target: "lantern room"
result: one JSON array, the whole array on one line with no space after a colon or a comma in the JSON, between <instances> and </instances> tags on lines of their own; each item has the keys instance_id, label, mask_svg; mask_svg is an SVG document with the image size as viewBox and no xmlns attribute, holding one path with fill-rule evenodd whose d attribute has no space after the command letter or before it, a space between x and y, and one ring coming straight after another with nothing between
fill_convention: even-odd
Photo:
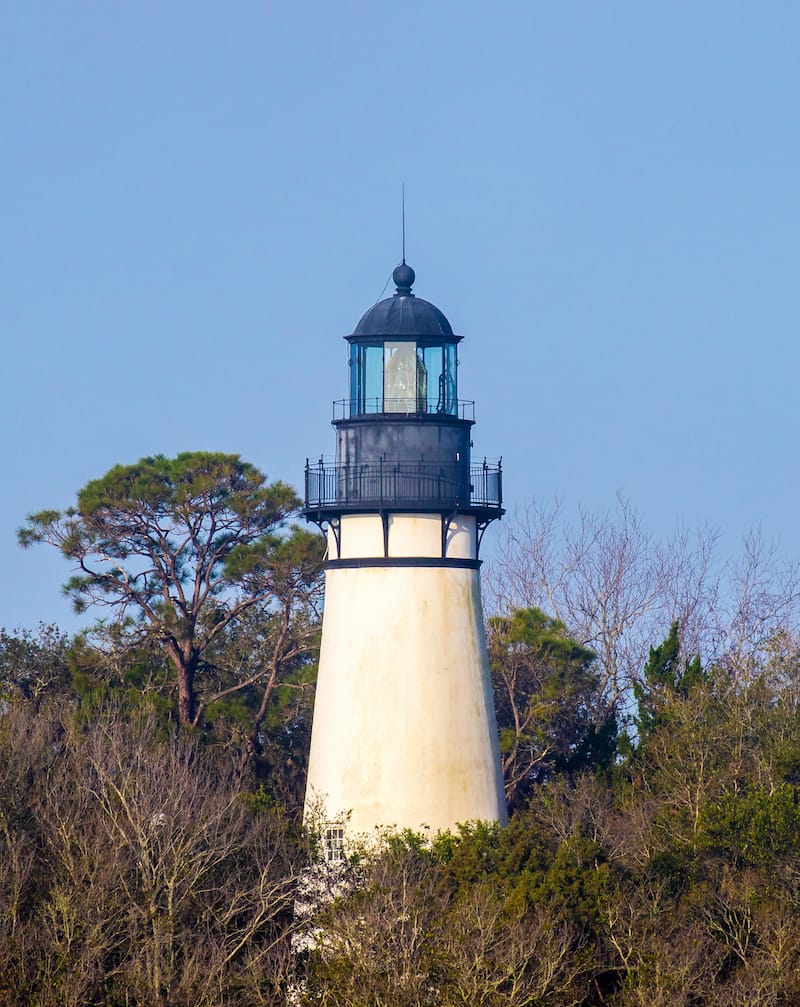
<instances>
[{"instance_id":1,"label":"lantern room","mask_svg":"<svg viewBox=\"0 0 800 1007\"><path fill-rule=\"evenodd\" d=\"M454 335L448 320L436 306L414 295L410 290L416 275L411 267L403 263L392 272L397 289L393 297L380 301L365 313L352 335L347 337L350 347L350 398L346 412L351 417L381 414L444 416L458 416L457 370L457 345L462 337Z\"/></svg>"}]
</instances>

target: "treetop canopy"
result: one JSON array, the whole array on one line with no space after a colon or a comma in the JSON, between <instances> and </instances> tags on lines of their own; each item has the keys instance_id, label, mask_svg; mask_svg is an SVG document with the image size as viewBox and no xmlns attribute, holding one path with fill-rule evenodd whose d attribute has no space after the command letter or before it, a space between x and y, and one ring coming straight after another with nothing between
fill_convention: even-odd
<instances>
[{"instance_id":1,"label":"treetop canopy","mask_svg":"<svg viewBox=\"0 0 800 1007\"><path fill-rule=\"evenodd\" d=\"M90 548L118 557L149 551L160 535L188 533L191 540L201 533L206 545L222 546L228 537L231 547L253 541L286 520L301 504L293 489L282 481L266 485L266 477L253 465L230 453L184 452L171 459L159 454L128 465L116 465L103 476L91 481L77 494L77 506L63 512L48 509L28 516L28 523L17 532L23 548L42 541L53 541L67 558L82 558Z\"/></svg>"},{"instance_id":2,"label":"treetop canopy","mask_svg":"<svg viewBox=\"0 0 800 1007\"><path fill-rule=\"evenodd\" d=\"M135 464L115 466L103 476L88 483L78 494L78 511L84 519L90 519L105 511L149 510L165 514L196 512L209 505L225 508L240 517L255 518L261 510L265 525L274 523L279 512L294 509L299 503L292 488L280 482L265 487L265 476L253 465L240 459L239 455L204 452L184 452L171 459L161 455L143 458Z\"/></svg>"}]
</instances>

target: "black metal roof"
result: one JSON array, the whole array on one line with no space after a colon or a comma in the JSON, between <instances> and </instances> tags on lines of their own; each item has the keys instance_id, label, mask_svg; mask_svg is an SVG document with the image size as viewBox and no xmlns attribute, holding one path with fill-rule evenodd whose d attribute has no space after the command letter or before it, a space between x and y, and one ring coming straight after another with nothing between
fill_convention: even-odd
<instances>
[{"instance_id":1,"label":"black metal roof","mask_svg":"<svg viewBox=\"0 0 800 1007\"><path fill-rule=\"evenodd\" d=\"M410 290L415 278L414 270L404 262L393 271L393 279L398 289L393 296L377 302L362 317L349 339L368 337L400 336L407 337L448 337L454 341L461 338L455 336L447 318L435 305L414 295Z\"/></svg>"}]
</instances>

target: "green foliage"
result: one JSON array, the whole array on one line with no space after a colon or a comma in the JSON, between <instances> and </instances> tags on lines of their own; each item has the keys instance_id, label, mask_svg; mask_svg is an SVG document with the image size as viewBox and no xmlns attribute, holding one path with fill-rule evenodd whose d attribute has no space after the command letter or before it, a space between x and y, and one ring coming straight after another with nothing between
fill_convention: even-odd
<instances>
[{"instance_id":1,"label":"green foliage","mask_svg":"<svg viewBox=\"0 0 800 1007\"><path fill-rule=\"evenodd\" d=\"M230 553L225 562L225 572L232 582L251 584L259 578L266 579L277 594L291 585L311 587L319 577L320 564L324 550L324 540L318 535L295 527L289 537L265 535L255 542L237 545Z\"/></svg>"},{"instance_id":2,"label":"green foliage","mask_svg":"<svg viewBox=\"0 0 800 1007\"><path fill-rule=\"evenodd\" d=\"M490 879L499 887L515 886L524 874L532 870L540 870L547 861L548 851L534 831L525 826L522 815L512 817L506 829L496 823L480 822L460 826L457 832L445 832L435 837L432 847L434 854L444 868L449 884L458 889Z\"/></svg>"},{"instance_id":3,"label":"green foliage","mask_svg":"<svg viewBox=\"0 0 800 1007\"><path fill-rule=\"evenodd\" d=\"M78 508L64 511L47 510L29 516L27 523L17 534L23 548L41 541L57 545L66 558L79 562L83 572L69 580L64 589L79 608L106 600L123 611L132 608L139 617L146 617L150 607L162 600L176 619L193 615L170 594L183 585L204 580L207 595L218 595L239 582L219 575L233 552L256 544L300 505L293 490L281 482L267 485L262 473L235 455L187 451L170 460L160 454L126 466L115 466L105 476L90 482L78 493Z\"/></svg>"},{"instance_id":4,"label":"green foliage","mask_svg":"<svg viewBox=\"0 0 800 1007\"><path fill-rule=\"evenodd\" d=\"M134 529L142 513L152 514L171 522L177 514L188 524L197 521L199 515L222 512L266 530L287 510L296 506L296 498L291 488L280 482L266 488L263 473L236 455L202 452L183 452L171 460L162 455L145 458L132 465L114 467L103 477L90 481L78 495L78 510L84 519L96 518L101 529L105 522L128 519ZM227 536L225 527L219 529L220 542Z\"/></svg>"},{"instance_id":5,"label":"green foliage","mask_svg":"<svg viewBox=\"0 0 800 1007\"><path fill-rule=\"evenodd\" d=\"M460 827L457 833L447 832L436 837L432 845L433 854L442 866L443 877L451 891L463 892L475 885L490 884L502 897L505 912L511 915L525 914L533 907L554 907L560 916L582 924L596 915L598 899L607 879L606 855L600 844L579 832L572 836L560 838L543 828L540 820L527 812L517 812L504 829L495 823L480 822Z\"/></svg>"},{"instance_id":6,"label":"green foliage","mask_svg":"<svg viewBox=\"0 0 800 1007\"><path fill-rule=\"evenodd\" d=\"M547 902L559 908L562 913L571 917L578 923L585 925L596 924L599 914L599 904L609 879L609 869L606 861L607 855L601 843L587 836L576 835L569 837L559 844L552 861L536 892L537 900Z\"/></svg>"},{"instance_id":7,"label":"green foliage","mask_svg":"<svg viewBox=\"0 0 800 1007\"><path fill-rule=\"evenodd\" d=\"M506 791L511 807L518 807L530 796L533 787L559 773L570 774L608 765L614 757L616 738L616 719L602 700L600 683L594 668L595 654L567 636L562 623L534 608L517 610L507 617L489 619L489 652Z\"/></svg>"},{"instance_id":8,"label":"green foliage","mask_svg":"<svg viewBox=\"0 0 800 1007\"><path fill-rule=\"evenodd\" d=\"M679 625L676 620L671 625L668 635L660 645L651 648L640 681L634 682L633 691L637 706L637 714L634 720L640 745L646 745L647 739L659 729L665 727L670 722L670 702L676 698L688 698L692 690L704 684L707 679L698 654L692 659L681 662Z\"/></svg>"},{"instance_id":9,"label":"green foliage","mask_svg":"<svg viewBox=\"0 0 800 1007\"><path fill-rule=\"evenodd\" d=\"M700 849L715 853L732 862L770 869L781 863L800 866L800 787L785 783L772 790L756 786L742 794L723 794L704 807L697 842Z\"/></svg>"}]
</instances>

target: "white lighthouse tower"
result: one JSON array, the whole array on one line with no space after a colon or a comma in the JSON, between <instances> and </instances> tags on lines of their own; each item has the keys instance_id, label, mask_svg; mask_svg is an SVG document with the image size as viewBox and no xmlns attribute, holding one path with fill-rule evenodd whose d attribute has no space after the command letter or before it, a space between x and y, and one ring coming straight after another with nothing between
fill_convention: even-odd
<instances>
[{"instance_id":1,"label":"white lighthouse tower","mask_svg":"<svg viewBox=\"0 0 800 1007\"><path fill-rule=\"evenodd\" d=\"M404 261L393 273L397 293L370 308L347 339L350 350L349 399L333 404L337 443L335 463L307 464L304 515L328 531L325 608L306 797L306 816L324 824L328 859L336 859L347 840L373 834L376 827L442 830L470 820L505 820L505 805L480 593L479 548L485 527L502 514L501 465L471 464L471 434L475 404L459 401L457 391L457 347L460 340L439 308L411 293L416 274Z\"/></svg>"}]
</instances>

